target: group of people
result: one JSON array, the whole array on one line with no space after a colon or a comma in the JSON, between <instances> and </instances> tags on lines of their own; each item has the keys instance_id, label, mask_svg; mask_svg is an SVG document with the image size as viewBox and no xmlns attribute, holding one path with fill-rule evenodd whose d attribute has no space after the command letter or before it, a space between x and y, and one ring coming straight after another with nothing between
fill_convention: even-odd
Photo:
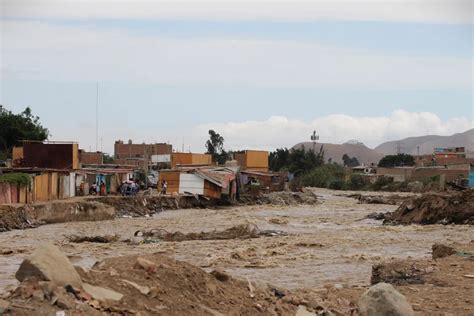
<instances>
[{"instance_id":1,"label":"group of people","mask_svg":"<svg viewBox=\"0 0 474 316\"><path fill-rule=\"evenodd\" d=\"M136 195L139 191L139 186L137 182L135 181L127 181L123 182L120 188L120 193L121 191L122 196L131 196Z\"/></svg>"},{"instance_id":2,"label":"group of people","mask_svg":"<svg viewBox=\"0 0 474 316\"><path fill-rule=\"evenodd\" d=\"M104 181L103 180L100 184L100 186L97 186L97 184L95 181L89 189L89 194L91 195L95 195L99 194L100 196L104 196L107 194L106 185Z\"/></svg>"},{"instance_id":3,"label":"group of people","mask_svg":"<svg viewBox=\"0 0 474 316\"><path fill-rule=\"evenodd\" d=\"M124 196L134 196L139 192L140 188L139 184L135 181L124 181L120 188L120 193ZM103 196L107 195L107 191L105 182L101 181L99 187L95 181L89 189L89 195L98 195ZM161 188L160 195L167 195L167 189L168 185L166 179L160 182Z\"/></svg>"}]
</instances>

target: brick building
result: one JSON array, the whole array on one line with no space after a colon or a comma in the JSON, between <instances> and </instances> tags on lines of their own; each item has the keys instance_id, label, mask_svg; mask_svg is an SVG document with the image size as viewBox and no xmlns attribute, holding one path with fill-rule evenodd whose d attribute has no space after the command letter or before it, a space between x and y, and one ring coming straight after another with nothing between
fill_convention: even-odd
<instances>
[{"instance_id":1,"label":"brick building","mask_svg":"<svg viewBox=\"0 0 474 316\"><path fill-rule=\"evenodd\" d=\"M81 165L102 165L103 163L103 153L101 152L87 152L83 150L79 150L79 157Z\"/></svg>"},{"instance_id":2,"label":"brick building","mask_svg":"<svg viewBox=\"0 0 474 316\"><path fill-rule=\"evenodd\" d=\"M124 142L120 140L115 142L114 149L114 157L117 159L151 159L151 156L158 155L170 155L172 152L172 145L164 143L146 144L145 143L139 144L134 144L130 139L128 143L124 143Z\"/></svg>"}]
</instances>

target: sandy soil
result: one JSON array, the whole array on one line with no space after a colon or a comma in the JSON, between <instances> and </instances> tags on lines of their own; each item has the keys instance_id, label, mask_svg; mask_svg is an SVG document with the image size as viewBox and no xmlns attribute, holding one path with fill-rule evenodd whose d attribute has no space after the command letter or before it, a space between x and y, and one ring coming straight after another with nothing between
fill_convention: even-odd
<instances>
[{"instance_id":1,"label":"sandy soil","mask_svg":"<svg viewBox=\"0 0 474 316\"><path fill-rule=\"evenodd\" d=\"M431 257L431 246L436 243L465 243L471 241L474 235L474 226L444 226L440 225L382 226L382 222L364 218L370 213L394 211L397 205L359 204L357 200L342 196L338 192L317 189L316 193L321 196L322 203L314 206L279 207L273 206L254 206L214 209L191 209L162 212L153 217L132 219L126 218L111 221L68 223L42 226L35 229L11 231L0 234L0 253L5 253L0 258L0 289L15 283L14 274L23 258L41 243L47 241L57 244L61 250L69 255L74 264L89 267L98 260L125 255L135 255L161 253L203 268L208 271L219 269L241 279L248 278L254 282L268 283L284 289L321 289L338 286L359 295L370 283L372 266L381 261L393 259L427 259ZM129 242L118 242L106 244L83 243L75 244L67 242L66 235L119 235L121 240L132 239L135 231L157 228L185 233L228 229L233 226L247 223L256 224L260 229L284 231L291 235L241 240L201 240L178 242L163 242L134 244Z\"/></svg>"}]
</instances>

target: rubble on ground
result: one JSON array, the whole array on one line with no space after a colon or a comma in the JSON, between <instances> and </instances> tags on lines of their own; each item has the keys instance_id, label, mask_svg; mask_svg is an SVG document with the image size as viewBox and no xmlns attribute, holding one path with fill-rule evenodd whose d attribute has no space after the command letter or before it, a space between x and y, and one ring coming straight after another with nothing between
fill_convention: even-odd
<instances>
[{"instance_id":1,"label":"rubble on ground","mask_svg":"<svg viewBox=\"0 0 474 316\"><path fill-rule=\"evenodd\" d=\"M410 316L415 314L412 308L405 297L396 290L392 285L385 283L380 283L370 288L366 293L363 294L358 303L358 314L361 316L389 315L396 316Z\"/></svg>"},{"instance_id":2,"label":"rubble on ground","mask_svg":"<svg viewBox=\"0 0 474 316\"><path fill-rule=\"evenodd\" d=\"M65 256L52 245L45 245L35 251L35 258L26 259L42 274L34 273L22 274L20 285L7 296L5 301L0 302L7 314L18 315L38 314L49 315L58 313L95 315L112 314L144 314L182 315L187 314L208 315L295 315L299 305L278 296L268 287L262 287L248 280L244 281L236 280L222 271L209 273L191 265L160 255L119 257L108 259L96 264L92 269L86 270L78 268L76 272Z\"/></svg>"},{"instance_id":3,"label":"rubble on ground","mask_svg":"<svg viewBox=\"0 0 474 316\"><path fill-rule=\"evenodd\" d=\"M195 233L189 233L185 234L181 232L169 232L163 229L153 229L145 231L139 231L135 232L134 237L140 237L149 240L151 239L169 242L178 242L194 240L217 240L240 239L246 239L257 238L265 236L278 236L287 235L284 232L271 230L260 230L255 224L241 224L222 231L215 231Z\"/></svg>"},{"instance_id":4,"label":"rubble on ground","mask_svg":"<svg viewBox=\"0 0 474 316\"><path fill-rule=\"evenodd\" d=\"M26 208L22 207L16 207L4 205L0 205L0 232L8 231L15 229L20 229L35 228L41 224L33 219L27 212Z\"/></svg>"},{"instance_id":5,"label":"rubble on ground","mask_svg":"<svg viewBox=\"0 0 474 316\"><path fill-rule=\"evenodd\" d=\"M423 196L407 201L400 206L397 210L392 213L387 214L384 224L402 225L417 224L425 225L438 224L474 224L474 190L469 190L462 192L436 193L423 194Z\"/></svg>"}]
</instances>

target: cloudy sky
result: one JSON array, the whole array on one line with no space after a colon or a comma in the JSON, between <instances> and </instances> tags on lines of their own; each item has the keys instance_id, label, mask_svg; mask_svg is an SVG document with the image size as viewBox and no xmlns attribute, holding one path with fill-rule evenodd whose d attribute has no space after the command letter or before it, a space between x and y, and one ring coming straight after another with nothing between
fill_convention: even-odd
<instances>
[{"instance_id":1,"label":"cloudy sky","mask_svg":"<svg viewBox=\"0 0 474 316\"><path fill-rule=\"evenodd\" d=\"M339 143L355 138L372 147L384 141L426 134L447 135L473 128L473 2L469 0L369 1L346 0L289 2L277 1L162 2L158 1L1 0L0 5L0 103L16 112L29 105L50 130L53 140L76 140L85 149L96 148L95 126L96 86L99 82L99 147L111 153L115 139L154 142L169 142L181 150L203 151L208 129L215 129L226 138L226 147L231 149L258 148L272 149L307 140L314 129L321 135L321 141Z\"/></svg>"}]
</instances>

